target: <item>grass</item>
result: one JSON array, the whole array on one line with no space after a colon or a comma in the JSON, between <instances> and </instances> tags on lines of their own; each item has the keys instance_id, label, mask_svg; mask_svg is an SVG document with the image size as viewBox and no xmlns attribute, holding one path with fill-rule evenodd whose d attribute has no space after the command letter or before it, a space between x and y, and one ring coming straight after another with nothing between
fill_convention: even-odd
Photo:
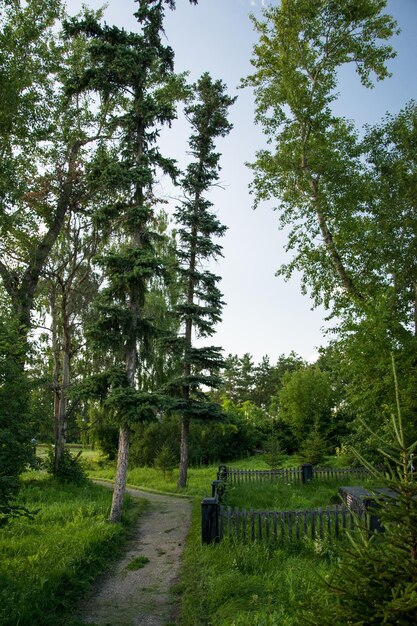
<instances>
[{"instance_id":1,"label":"grass","mask_svg":"<svg viewBox=\"0 0 417 626\"><path fill-rule=\"evenodd\" d=\"M197 469L191 467L187 489L178 492L176 485L178 474L175 470L164 478L162 472L154 468L134 468L128 471L128 483L142 488L199 497L194 503L192 525L185 549L181 577L175 591L183 597L180 626L299 626L304 608L315 604L323 592L320 580L329 576L338 558L338 543L307 539L277 546L254 542L243 544L230 537L215 545L209 546L201 544L201 511L200 498L209 495L218 469L218 464ZM13 548L20 558L15 577L8 568L0 569L1 584L7 578L9 586L5 593L8 604L2 607L5 625L43 624L47 626L60 623L58 618L71 605L84 587L105 564L111 542L121 543L125 531L121 528L117 531L105 522L104 509L95 500L100 496L110 498L110 494L100 489L78 502L75 494L65 492L59 501L53 524L45 512L47 528L44 534L44 544L38 537L45 531L35 522L32 528L35 545L29 550L25 544L27 521L14 522L7 531L19 535L23 545ZM335 499L340 482L324 481L305 485L288 485L284 483L229 486L226 493L227 505L266 510L300 509L328 505ZM114 479L114 465L100 463L97 452L88 451L86 458L89 473L92 477ZM262 454L227 465L249 469L269 469ZM25 599L21 564L32 557L28 571L31 591ZM42 547L57 542L55 557L59 571L55 572L53 558L42 551ZM300 458L283 457L280 467L295 467L301 464ZM75 558L59 567L60 561L68 551L62 542L67 541ZM32 494L25 504L33 506L45 499L42 495L35 497L32 484ZM128 564L128 568L136 569L146 565L142 556ZM339 466L340 459L326 459L325 466ZM12 584L13 577L21 580L13 591ZM366 484L362 479L351 479L352 483ZM85 580L77 579L81 568ZM81 534L78 541L74 529L79 529ZM12 560L13 544L8 559ZM31 573L36 561L38 569ZM342 483L349 484L349 479L345 478ZM85 516L90 522L85 525Z\"/></svg>"},{"instance_id":2,"label":"grass","mask_svg":"<svg viewBox=\"0 0 417 626\"><path fill-rule=\"evenodd\" d=\"M143 568L146 564L150 562L148 558L144 556L139 556L132 559L132 560L126 567L127 570L131 571L135 571Z\"/></svg>"},{"instance_id":3,"label":"grass","mask_svg":"<svg viewBox=\"0 0 417 626\"><path fill-rule=\"evenodd\" d=\"M174 494L196 497L204 497L211 494L211 483L216 477L220 460L218 463L197 468L191 467L188 471L188 483L185 489L177 489L178 469L169 472L164 476L162 471L153 467L136 467L128 470L127 481L129 485L151 490ZM77 444L69 444L68 446L72 453L76 454L81 450L81 457L89 477L113 480L115 475L115 462L106 461L102 456L99 450L93 450L88 447L83 447ZM246 458L226 463L228 466L244 469L271 469L268 465L264 454L258 454ZM287 468L300 467L303 461L298 455L289 456L283 455L280 460L279 468ZM328 456L322 466L337 467L343 464L343 460L334 456ZM37 455L41 458L47 455L48 446L44 444L37 444Z\"/></svg>"},{"instance_id":4,"label":"grass","mask_svg":"<svg viewBox=\"0 0 417 626\"><path fill-rule=\"evenodd\" d=\"M319 604L324 592L324 580L329 578L337 564L341 547L346 540L333 541L307 538L277 545L260 542L240 542L232 537L227 537L218 544L208 546L201 543L201 506L197 501L194 506L192 526L185 549L180 583L175 590L182 596L181 626L285 626L298 626L303 623L312 623L311 608ZM366 486L376 486L374 479L344 477L343 482L331 480L303 485L279 483L269 484L254 483L227 487L226 505L265 510L288 510L313 508L339 501L338 489L341 484L360 484ZM246 462L239 467L251 468Z\"/></svg>"},{"instance_id":5,"label":"grass","mask_svg":"<svg viewBox=\"0 0 417 626\"><path fill-rule=\"evenodd\" d=\"M303 605L308 606L321 592L319 577L327 577L337 556L333 546L310 541L289 544L285 546L273 546L260 543L246 544L227 539L216 545L206 546L201 543L200 505L197 501L194 506L192 527L185 549L180 583L176 588L177 593L182 594L181 626L294 626L300 626Z\"/></svg>"},{"instance_id":6,"label":"grass","mask_svg":"<svg viewBox=\"0 0 417 626\"><path fill-rule=\"evenodd\" d=\"M208 466L203 468L190 468L188 475L188 483L186 488L177 490L178 470L174 470L171 475L164 477L161 471L155 468L149 467L133 468L127 471L127 483L132 486L141 487L152 490L183 495L202 497L207 496L210 491L211 494L211 483L216 477L218 466ZM87 474L92 478L101 478L114 480L115 470L112 466L103 468L89 469Z\"/></svg>"},{"instance_id":7,"label":"grass","mask_svg":"<svg viewBox=\"0 0 417 626\"><path fill-rule=\"evenodd\" d=\"M127 500L123 524L110 524L107 520L112 492L89 483L81 487L59 485L40 473L32 473L25 476L18 500L29 509L38 511L33 520L22 518L14 520L2 530L0 537L0 625L5 626L48 626L71 623L65 616L99 573L105 570L109 564L118 554L132 525L140 512L142 506L131 500Z\"/></svg>"},{"instance_id":8,"label":"grass","mask_svg":"<svg viewBox=\"0 0 417 626\"><path fill-rule=\"evenodd\" d=\"M344 477L343 480L333 480L314 481L308 484L289 484L278 481L274 483L265 484L251 483L227 486L225 494L225 504L234 507L252 508L258 510L280 511L285 510L301 510L307 508L324 507L328 505L341 503L338 493L340 485L358 485L370 488L378 486L373 478Z\"/></svg>"}]
</instances>

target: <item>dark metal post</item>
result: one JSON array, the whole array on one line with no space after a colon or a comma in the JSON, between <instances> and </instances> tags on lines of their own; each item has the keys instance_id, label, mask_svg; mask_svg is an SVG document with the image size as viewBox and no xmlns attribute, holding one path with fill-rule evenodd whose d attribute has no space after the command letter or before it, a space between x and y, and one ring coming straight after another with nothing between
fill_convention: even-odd
<instances>
[{"instance_id":1,"label":"dark metal post","mask_svg":"<svg viewBox=\"0 0 417 626\"><path fill-rule=\"evenodd\" d=\"M218 467L217 478L219 480L223 480L224 482L227 478L227 466L225 465L221 465Z\"/></svg>"},{"instance_id":2,"label":"dark metal post","mask_svg":"<svg viewBox=\"0 0 417 626\"><path fill-rule=\"evenodd\" d=\"M221 480L215 480L213 481L212 482L212 496L214 499L216 496L220 504L221 501L222 503L224 491L224 482Z\"/></svg>"},{"instance_id":3,"label":"dark metal post","mask_svg":"<svg viewBox=\"0 0 417 626\"><path fill-rule=\"evenodd\" d=\"M305 484L312 481L313 479L313 465L310 463L306 463L302 465L302 480L303 484Z\"/></svg>"},{"instance_id":4,"label":"dark metal post","mask_svg":"<svg viewBox=\"0 0 417 626\"><path fill-rule=\"evenodd\" d=\"M219 504L217 498L204 498L202 502L202 544L209 544L219 542Z\"/></svg>"}]
</instances>

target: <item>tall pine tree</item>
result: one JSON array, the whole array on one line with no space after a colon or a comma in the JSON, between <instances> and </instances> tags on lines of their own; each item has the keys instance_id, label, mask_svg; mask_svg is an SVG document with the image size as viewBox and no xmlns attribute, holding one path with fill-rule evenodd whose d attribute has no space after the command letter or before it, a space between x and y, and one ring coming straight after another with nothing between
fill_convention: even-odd
<instances>
[{"instance_id":1,"label":"tall pine tree","mask_svg":"<svg viewBox=\"0 0 417 626\"><path fill-rule=\"evenodd\" d=\"M219 321L223 303L221 294L217 286L220 278L204 267L207 261L221 254L221 247L214 239L222 236L226 230L211 209L212 204L205 194L218 181L220 154L215 151L215 140L228 134L232 127L227 118L228 108L236 101L225 93L225 84L221 81L213 81L209 74L205 73L194 86L195 100L185 108L185 112L193 130L188 144L193 160L188 166L182 181L184 200L176 212L176 220L178 225L180 274L183 280L183 296L176 308L182 327L182 333L177 342L181 352L182 371L175 383L180 396L174 410L182 417L180 469L178 487L186 487L189 452L189 431L191 418L203 419L219 414L219 407L209 401L203 389L216 387L221 383L216 373L223 363L219 347L195 347L195 337L210 337L214 332L214 324Z\"/></svg>"},{"instance_id":2,"label":"tall pine tree","mask_svg":"<svg viewBox=\"0 0 417 626\"><path fill-rule=\"evenodd\" d=\"M108 283L97 303L97 317L91 332L101 350L109 355L112 366L91 380L91 393L99 397L108 411L119 423L119 442L116 475L110 521L117 521L121 518L125 488L131 429L132 423L152 417L159 402L155 393L140 386L140 369L146 362L149 344L158 332L145 314L145 303L149 281L162 267L154 246L155 234L152 230L154 197L152 191L157 168L173 177L177 173L174 163L162 156L156 144L160 127L171 122L176 116L176 99L182 91L182 81L173 74L173 49L162 44L164 5L174 8L173 0L139 0L135 15L141 28L138 34L100 24L87 14L81 22L73 21L66 26L69 34L83 33L91 39L91 65L74 89L92 89L101 94L102 98L115 99L119 102L120 111L114 122L120 134L120 143L110 159L104 154L99 183L107 187L114 200L105 207L105 220L111 220L114 227L114 233L106 254L101 257L101 264Z\"/></svg>"}]
</instances>

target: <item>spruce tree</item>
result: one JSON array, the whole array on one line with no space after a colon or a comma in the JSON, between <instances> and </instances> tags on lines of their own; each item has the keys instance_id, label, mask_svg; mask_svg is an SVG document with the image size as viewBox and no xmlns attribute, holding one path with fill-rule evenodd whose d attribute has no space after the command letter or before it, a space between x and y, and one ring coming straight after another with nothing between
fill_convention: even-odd
<instances>
[{"instance_id":1,"label":"spruce tree","mask_svg":"<svg viewBox=\"0 0 417 626\"><path fill-rule=\"evenodd\" d=\"M406 423L402 417L396 374L394 368L397 414L392 416L392 430L390 439L378 438L381 446L379 451L384 458L387 470L384 475L356 452L360 461L387 489L385 494L375 494L374 499L377 513L385 531L372 534L364 528L359 536L350 536L350 542L339 558L336 570L327 582L327 594L321 594L313 612L309 611L306 618L309 623L326 625L341 624L351 624L366 626L370 624L409 625L417 623L417 487L416 474L413 462L417 442L407 442Z\"/></svg>"},{"instance_id":2,"label":"spruce tree","mask_svg":"<svg viewBox=\"0 0 417 626\"><path fill-rule=\"evenodd\" d=\"M121 111L114 121L120 136L119 144L110 156L103 150L103 162L97 166L98 184L109 191L109 204L104 207L101 215L102 221L111 221L113 232L107 251L100 260L107 282L96 305L96 319L90 333L99 349L109 356L107 369L90 380L90 395L99 397L109 413L113 415L119 426L119 442L116 475L110 521L119 521L122 512L132 423L154 417L159 401L158 395L139 386L141 376L139 371L146 361L149 344L158 332L144 313L149 280L163 269L155 251L155 234L152 230L154 199L152 189L157 168L173 177L177 174L174 162L163 157L156 144L160 127L171 122L176 116L176 99L182 91L182 81L173 74L173 49L162 44L164 5L174 8L172 0L139 0L135 15L141 28L138 34L99 23L88 13L82 21L72 20L67 26L68 34L73 35L82 33L91 39L91 65L74 86L75 90L89 89L98 92L103 99L116 99Z\"/></svg>"},{"instance_id":3,"label":"spruce tree","mask_svg":"<svg viewBox=\"0 0 417 626\"><path fill-rule=\"evenodd\" d=\"M179 246L179 269L183 282L183 296L175 309L182 326L182 334L178 339L181 356L181 374L174 383L180 396L173 409L182 417L180 469L178 487L186 487L188 465L190 420L194 418L201 419L213 417L220 412L219 407L208 400L203 387L214 388L221 383L216 373L223 363L220 347L195 347L195 337L208 337L214 334L214 324L219 321L223 303L221 293L217 286L219 278L205 267L208 261L221 254L221 247L215 239L222 236L226 230L211 209L212 203L206 196L209 189L218 181L220 155L215 149L215 140L228 134L232 127L227 118L228 108L236 101L225 93L225 85L221 80L214 81L206 72L194 86L195 99L184 109L192 130L189 146L193 160L188 166L182 181L184 198L175 215L178 226Z\"/></svg>"}]
</instances>

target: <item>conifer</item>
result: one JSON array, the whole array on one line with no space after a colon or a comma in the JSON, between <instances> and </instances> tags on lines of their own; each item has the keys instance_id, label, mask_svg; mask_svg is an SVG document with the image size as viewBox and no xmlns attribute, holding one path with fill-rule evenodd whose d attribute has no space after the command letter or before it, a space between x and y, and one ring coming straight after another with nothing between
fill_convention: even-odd
<instances>
[{"instance_id":1,"label":"conifer","mask_svg":"<svg viewBox=\"0 0 417 626\"><path fill-rule=\"evenodd\" d=\"M328 594L323 594L313 615L308 618L309 623L328 625L340 624L365 625L371 624L406 625L417 624L417 484L413 458L417 442L409 444L406 440L395 371L394 372L397 406L397 414L392 416L392 436L390 440L379 439L381 445L379 452L385 457L386 473L381 472L356 453L360 461L377 479L385 484L386 492L374 495L373 514L378 515L384 531L371 533L364 527L359 535L349 536L349 545L340 558L336 572L327 583Z\"/></svg>"},{"instance_id":2,"label":"conifer","mask_svg":"<svg viewBox=\"0 0 417 626\"><path fill-rule=\"evenodd\" d=\"M214 334L214 326L220 319L223 304L222 295L217 285L219 278L207 268L207 262L221 254L221 247L216 240L225 233L226 227L220 223L212 208L212 202L205 196L209 190L219 179L219 165L220 155L215 149L215 140L228 134L232 127L227 118L228 109L236 100L226 94L224 82L218 80L214 81L206 72L194 86L195 99L185 109L186 116L192 128L189 145L193 160L188 166L182 181L184 200L177 210L175 216L178 227L179 247L179 269L183 286L183 296L176 307L176 312L181 323L182 333L177 340L177 346L181 356L181 372L171 386L177 390L178 399L173 408L182 420L180 467L178 487L186 486L187 479L190 420L210 418L220 414L219 406L209 400L203 388L216 388L220 383L217 373L223 362L220 348L211 346L196 347L194 339L209 337Z\"/></svg>"},{"instance_id":3,"label":"conifer","mask_svg":"<svg viewBox=\"0 0 417 626\"><path fill-rule=\"evenodd\" d=\"M157 335L157 329L144 313L146 296L150 279L164 270L155 250L155 234L152 229L154 196L152 190L157 168L173 178L177 173L174 162L162 156L156 144L160 127L176 118L176 102L183 93L183 79L173 74L174 50L162 44L164 5L174 8L172 0L139 0L135 16L140 24L140 33L134 33L99 23L87 12L82 21L72 20L66 26L69 35L83 34L91 40L91 65L74 86L74 90L89 89L98 92L103 99L116 100L120 113L114 117L113 123L120 136L117 149L110 152L103 149L102 163L97 163L97 178L103 192L107 189L110 200L101 212L101 221L110 223L113 230L112 243L100 260L107 284L96 304L96 318L89 334L102 352L109 355L107 369L90 380L90 394L100 399L119 426L119 443L115 483L110 521L118 521L121 517L126 480L131 428L133 423L154 417L160 402L158 395L139 385L140 371L146 361L149 345Z\"/></svg>"}]
</instances>

